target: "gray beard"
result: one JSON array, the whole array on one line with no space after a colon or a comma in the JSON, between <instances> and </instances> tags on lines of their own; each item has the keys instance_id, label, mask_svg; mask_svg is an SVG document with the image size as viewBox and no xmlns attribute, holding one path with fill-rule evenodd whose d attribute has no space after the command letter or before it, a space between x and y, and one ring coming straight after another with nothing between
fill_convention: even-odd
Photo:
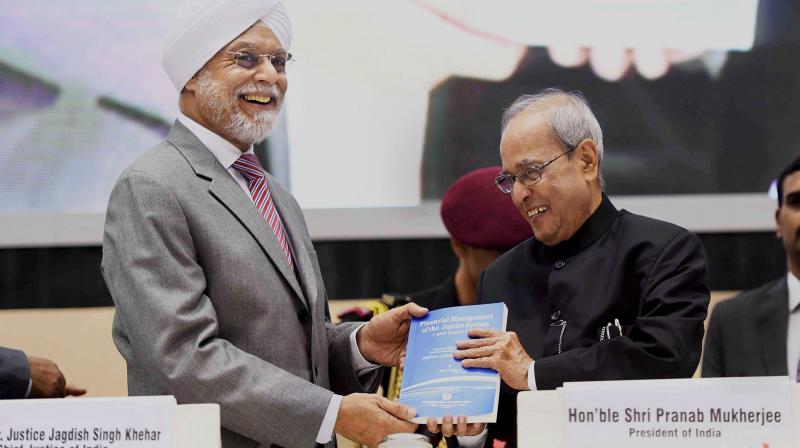
<instances>
[{"instance_id":1,"label":"gray beard","mask_svg":"<svg viewBox=\"0 0 800 448\"><path fill-rule=\"evenodd\" d=\"M270 133L278 114L277 111L265 111L257 113L251 118L246 115L236 104L237 98L245 91L257 91L253 85L246 85L238 88L234 94L230 96L222 82L214 79L207 71L203 70L198 76L197 81L198 90L196 94L199 106L206 111L211 125L220 130L223 135L242 143L252 145L265 139ZM276 86L271 86L269 90L274 102L279 100L280 94Z\"/></svg>"}]
</instances>

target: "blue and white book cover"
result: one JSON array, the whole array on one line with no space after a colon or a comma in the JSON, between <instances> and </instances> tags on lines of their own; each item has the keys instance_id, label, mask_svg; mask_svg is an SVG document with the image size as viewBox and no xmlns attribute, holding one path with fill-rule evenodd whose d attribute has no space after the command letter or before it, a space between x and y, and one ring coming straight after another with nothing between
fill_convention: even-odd
<instances>
[{"instance_id":1,"label":"blue and white book cover","mask_svg":"<svg viewBox=\"0 0 800 448\"><path fill-rule=\"evenodd\" d=\"M487 304L453 307L431 311L424 317L411 320L399 402L417 410L417 416L412 422L424 424L429 417L436 417L440 422L443 416L466 416L468 423L496 421L500 382L499 374L495 370L479 368L465 368L453 356L457 341L469 339L468 330L482 328L504 331L506 327L507 309L504 303Z\"/></svg>"}]
</instances>

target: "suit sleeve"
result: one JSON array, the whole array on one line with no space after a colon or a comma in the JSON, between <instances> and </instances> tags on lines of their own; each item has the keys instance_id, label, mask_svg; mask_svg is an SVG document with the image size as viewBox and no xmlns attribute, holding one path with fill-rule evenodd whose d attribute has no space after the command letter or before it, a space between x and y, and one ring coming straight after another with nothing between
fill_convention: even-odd
<instances>
[{"instance_id":1,"label":"suit sleeve","mask_svg":"<svg viewBox=\"0 0 800 448\"><path fill-rule=\"evenodd\" d=\"M709 298L706 256L699 238L687 231L681 231L666 244L652 263L638 267L644 277L642 295L639 299L640 314L629 328L623 329L623 336L599 342L591 346L569 350L557 355L537 359L535 366L536 385L540 389L553 389L571 381L644 379L691 377L698 365Z\"/></svg>"},{"instance_id":2,"label":"suit sleeve","mask_svg":"<svg viewBox=\"0 0 800 448\"><path fill-rule=\"evenodd\" d=\"M725 320L723 314L725 308L718 305L714 312L709 319L709 325L705 340L705 344L702 362L702 367L701 371L703 377L721 377L725 376L723 358L723 351L722 346L723 340L722 333L721 322Z\"/></svg>"},{"instance_id":3,"label":"suit sleeve","mask_svg":"<svg viewBox=\"0 0 800 448\"><path fill-rule=\"evenodd\" d=\"M377 369L359 376L352 357L352 349L349 336L362 324L356 322L335 324L331 322L327 296L323 286L322 294L325 322L325 332L328 345L328 370L331 390L338 394L344 395L352 393L368 393L375 392L380 385L383 369ZM291 211L297 216L303 216L302 209L293 197L278 183L274 181L271 184L274 189L279 189L291 207ZM323 279L316 252L309 241L308 251L315 275L319 282L323 282ZM309 234L304 220L298 220L297 225L302 226L302 230L305 235Z\"/></svg>"},{"instance_id":4,"label":"suit sleeve","mask_svg":"<svg viewBox=\"0 0 800 448\"><path fill-rule=\"evenodd\" d=\"M0 399L20 399L25 398L28 388L30 380L30 368L26 356L23 351L8 348L0 347Z\"/></svg>"},{"instance_id":5,"label":"suit sleeve","mask_svg":"<svg viewBox=\"0 0 800 448\"><path fill-rule=\"evenodd\" d=\"M329 344L329 367L331 388L334 392L344 395L351 393L371 393L376 392L381 383L384 368L377 368L361 375L356 372L350 340L350 334L359 327L362 323L346 323L335 325L326 321Z\"/></svg>"},{"instance_id":6,"label":"suit sleeve","mask_svg":"<svg viewBox=\"0 0 800 448\"><path fill-rule=\"evenodd\" d=\"M124 357L149 375L151 380L170 393L181 403L220 403L222 426L264 444L276 443L285 446L312 446L333 393L306 381L236 347L220 335L214 306L206 293L206 279L202 268L198 263L188 223L180 203L171 190L158 179L148 173L130 172L123 175L112 192L107 213L103 249L103 274L117 308L116 318L126 334L115 334L115 339L125 338L127 343L118 346Z\"/></svg>"}]
</instances>

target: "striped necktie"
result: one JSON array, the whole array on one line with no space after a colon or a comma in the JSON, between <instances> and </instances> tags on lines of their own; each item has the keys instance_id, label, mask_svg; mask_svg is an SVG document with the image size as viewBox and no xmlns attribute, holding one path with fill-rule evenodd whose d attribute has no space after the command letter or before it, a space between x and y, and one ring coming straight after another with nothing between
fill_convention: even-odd
<instances>
[{"instance_id":1,"label":"striped necktie","mask_svg":"<svg viewBox=\"0 0 800 448\"><path fill-rule=\"evenodd\" d=\"M262 167L256 155L252 154L243 154L232 165L247 181L252 199L260 213L264 218L274 234L291 268L294 268L294 265L291 252L284 227L281 219L274 205L268 183Z\"/></svg>"}]
</instances>

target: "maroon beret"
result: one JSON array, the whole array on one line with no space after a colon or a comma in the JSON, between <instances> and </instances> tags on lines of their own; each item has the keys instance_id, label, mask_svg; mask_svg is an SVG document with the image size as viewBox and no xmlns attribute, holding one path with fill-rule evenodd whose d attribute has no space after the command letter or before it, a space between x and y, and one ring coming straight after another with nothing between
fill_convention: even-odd
<instances>
[{"instance_id":1,"label":"maroon beret","mask_svg":"<svg viewBox=\"0 0 800 448\"><path fill-rule=\"evenodd\" d=\"M459 178L452 184L443 197L440 210L443 222L451 236L463 243L474 247L506 251L533 235L530 225L522 216L513 203L510 195L502 193L494 184L494 179L503 169L499 166L474 170Z\"/></svg>"}]
</instances>

